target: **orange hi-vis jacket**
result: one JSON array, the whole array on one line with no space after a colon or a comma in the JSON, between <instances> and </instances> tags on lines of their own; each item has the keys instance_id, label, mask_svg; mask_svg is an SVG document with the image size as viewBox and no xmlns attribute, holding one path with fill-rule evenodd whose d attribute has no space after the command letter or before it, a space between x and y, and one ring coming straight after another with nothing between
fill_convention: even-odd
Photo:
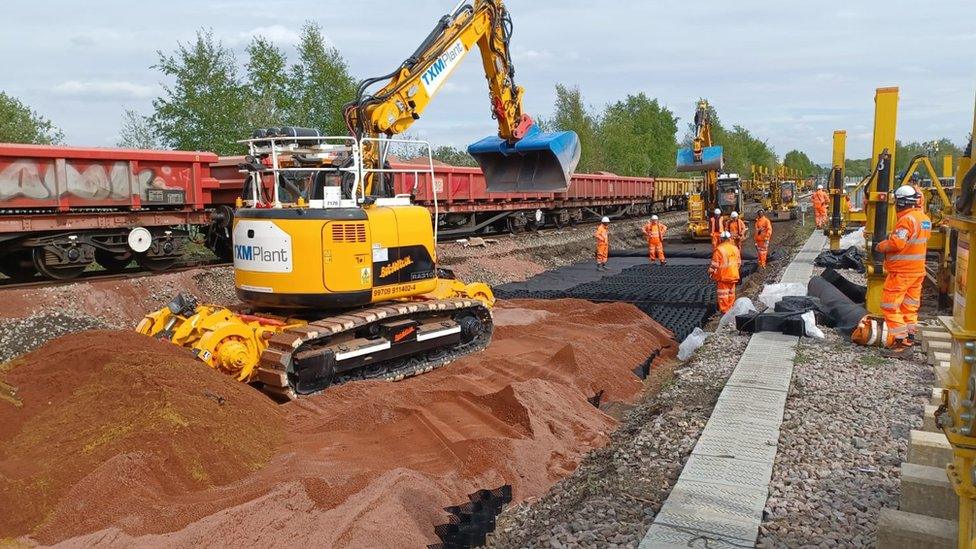
<instances>
[{"instance_id":1,"label":"orange hi-vis jacket","mask_svg":"<svg viewBox=\"0 0 976 549\"><path fill-rule=\"evenodd\" d=\"M772 234L772 222L766 217L758 217L755 222L755 229L754 240L757 242L770 241Z\"/></svg>"},{"instance_id":2,"label":"orange hi-vis jacket","mask_svg":"<svg viewBox=\"0 0 976 549\"><path fill-rule=\"evenodd\" d=\"M811 202L815 209L826 209L829 201L829 197L823 189L819 189L814 192L811 198Z\"/></svg>"},{"instance_id":3,"label":"orange hi-vis jacket","mask_svg":"<svg viewBox=\"0 0 976 549\"><path fill-rule=\"evenodd\" d=\"M721 218L718 216L713 216L709 218L710 235L715 236L719 236L722 231L722 227Z\"/></svg>"},{"instance_id":4,"label":"orange hi-vis jacket","mask_svg":"<svg viewBox=\"0 0 976 549\"><path fill-rule=\"evenodd\" d=\"M917 275L925 273L925 260L928 240L931 233L931 221L922 211L916 208L911 208L899 212L894 230L887 239L878 244L877 250L885 254L884 268L887 273Z\"/></svg>"},{"instance_id":5,"label":"orange hi-vis jacket","mask_svg":"<svg viewBox=\"0 0 976 549\"><path fill-rule=\"evenodd\" d=\"M729 240L727 240L719 245L713 252L712 261L709 268L709 272L714 281L721 282L737 282L739 279L739 270L741 259L739 248Z\"/></svg>"},{"instance_id":6,"label":"orange hi-vis jacket","mask_svg":"<svg viewBox=\"0 0 976 549\"><path fill-rule=\"evenodd\" d=\"M733 219L730 218L727 222L726 229L731 235L733 240L741 240L745 236L746 230L746 226L741 218Z\"/></svg>"},{"instance_id":7,"label":"orange hi-vis jacket","mask_svg":"<svg viewBox=\"0 0 976 549\"><path fill-rule=\"evenodd\" d=\"M663 223L650 221L641 228L647 238L649 243L654 244L660 244L662 241L667 228Z\"/></svg>"}]
</instances>

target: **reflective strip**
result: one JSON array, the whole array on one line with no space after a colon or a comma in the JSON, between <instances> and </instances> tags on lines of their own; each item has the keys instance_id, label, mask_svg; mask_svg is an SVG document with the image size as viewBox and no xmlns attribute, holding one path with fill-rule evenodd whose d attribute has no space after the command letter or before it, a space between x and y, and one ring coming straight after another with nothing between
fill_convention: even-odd
<instances>
[{"instance_id":1,"label":"reflective strip","mask_svg":"<svg viewBox=\"0 0 976 549\"><path fill-rule=\"evenodd\" d=\"M903 229L897 229L894 234L897 236L901 239L906 239L908 235L908 231L907 230L902 228Z\"/></svg>"},{"instance_id":2,"label":"reflective strip","mask_svg":"<svg viewBox=\"0 0 976 549\"><path fill-rule=\"evenodd\" d=\"M336 353L335 357L337 361L340 361L360 356L374 352L388 349L392 346L389 341L377 345L366 347L351 351Z\"/></svg>"},{"instance_id":3,"label":"reflective strip","mask_svg":"<svg viewBox=\"0 0 976 549\"><path fill-rule=\"evenodd\" d=\"M924 254L901 254L888 257L887 260L892 261L925 261L926 255Z\"/></svg>"},{"instance_id":4,"label":"reflective strip","mask_svg":"<svg viewBox=\"0 0 976 549\"><path fill-rule=\"evenodd\" d=\"M897 305L893 303L881 303L880 306L881 309L885 309L894 310L897 308Z\"/></svg>"},{"instance_id":5,"label":"reflective strip","mask_svg":"<svg viewBox=\"0 0 976 549\"><path fill-rule=\"evenodd\" d=\"M440 330L419 334L416 339L418 341L423 341L427 340L452 334L460 333L461 329L462 328L458 325L451 327Z\"/></svg>"},{"instance_id":6,"label":"reflective strip","mask_svg":"<svg viewBox=\"0 0 976 549\"><path fill-rule=\"evenodd\" d=\"M903 300L903 304L908 305L920 305L920 301L911 298L905 297Z\"/></svg>"},{"instance_id":7,"label":"reflective strip","mask_svg":"<svg viewBox=\"0 0 976 549\"><path fill-rule=\"evenodd\" d=\"M914 239L910 239L906 242L909 244L924 244L928 242L928 238L912 238Z\"/></svg>"}]
</instances>

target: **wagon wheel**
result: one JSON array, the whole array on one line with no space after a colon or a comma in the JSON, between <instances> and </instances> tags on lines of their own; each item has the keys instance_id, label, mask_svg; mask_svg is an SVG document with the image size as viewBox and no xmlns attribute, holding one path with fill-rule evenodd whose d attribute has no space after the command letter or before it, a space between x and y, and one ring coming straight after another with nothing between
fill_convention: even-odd
<instances>
[{"instance_id":1,"label":"wagon wheel","mask_svg":"<svg viewBox=\"0 0 976 549\"><path fill-rule=\"evenodd\" d=\"M75 278L87 269L90 263L74 263L66 265L59 265L55 263L43 247L37 247L32 249L32 257L34 265L37 270L43 277L58 280L66 280Z\"/></svg>"},{"instance_id":2,"label":"wagon wheel","mask_svg":"<svg viewBox=\"0 0 976 549\"><path fill-rule=\"evenodd\" d=\"M506 220L506 224L508 231L513 234L518 234L523 231L525 226L518 224L514 216L509 216Z\"/></svg>"},{"instance_id":3,"label":"wagon wheel","mask_svg":"<svg viewBox=\"0 0 976 549\"><path fill-rule=\"evenodd\" d=\"M164 271L169 269L178 261L179 257L164 257L160 258L156 257L152 257L144 254L136 254L136 260L140 267L149 271Z\"/></svg>"},{"instance_id":4,"label":"wagon wheel","mask_svg":"<svg viewBox=\"0 0 976 549\"><path fill-rule=\"evenodd\" d=\"M557 213L552 216L552 220L554 227L558 229L562 229L566 225L566 221L562 215Z\"/></svg>"},{"instance_id":5,"label":"wagon wheel","mask_svg":"<svg viewBox=\"0 0 976 549\"><path fill-rule=\"evenodd\" d=\"M95 258L96 262L108 271L113 272L119 272L123 270L130 264L133 259L131 252L116 253L101 249L95 249Z\"/></svg>"}]
</instances>

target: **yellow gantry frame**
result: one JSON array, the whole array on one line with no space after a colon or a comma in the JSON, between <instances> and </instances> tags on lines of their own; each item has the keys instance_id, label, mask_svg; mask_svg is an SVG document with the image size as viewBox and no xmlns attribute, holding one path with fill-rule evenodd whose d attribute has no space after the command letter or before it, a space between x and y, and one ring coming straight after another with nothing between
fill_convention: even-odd
<instances>
[{"instance_id":1,"label":"yellow gantry frame","mask_svg":"<svg viewBox=\"0 0 976 549\"><path fill-rule=\"evenodd\" d=\"M505 8L502 0L475 0L471 8L463 7L455 13L444 31L424 50L415 54L417 61L399 70L386 85L371 95L381 100L366 104L361 123L366 135L360 137L392 136L403 133L419 118L454 70L473 47L478 46L488 84L493 116L497 119L500 137L511 142L519 139L526 124L522 107L523 88L514 84L511 75L510 54L505 40L504 22ZM363 145L363 165L368 168L378 168L379 156L375 143L367 141ZM346 111L347 121L351 128L357 128L360 114L355 108ZM367 177L365 192L368 196L372 192L372 177Z\"/></svg>"},{"instance_id":2,"label":"yellow gantry frame","mask_svg":"<svg viewBox=\"0 0 976 549\"><path fill-rule=\"evenodd\" d=\"M976 210L953 214L948 220L949 226L958 233L955 255L956 267L952 291L954 295L952 316L939 318L953 337L950 357L949 380L943 394L942 405L936 413L937 424L944 432L953 448L953 461L947 468L948 478L959 498L958 537L957 545L960 549L973 547L976 535L974 511L976 463L976 392L973 367L976 362L976 300L969 290L976 288L976 254L971 253L972 244L976 239ZM972 165L972 156L963 156L958 163L956 175L957 190ZM973 131L976 132L976 114L974 112Z\"/></svg>"},{"instance_id":3,"label":"yellow gantry frame","mask_svg":"<svg viewBox=\"0 0 976 549\"><path fill-rule=\"evenodd\" d=\"M889 198L894 190L894 173L898 91L896 86L876 89L874 128L872 152L872 160L877 163L883 154L887 155L887 192L878 192L880 174L875 170L869 180L865 200L866 223L865 227L867 290L866 308L871 313L877 315L881 314L880 306L882 289L886 276L881 262L876 260L872 249L878 205L882 203L890 203ZM887 218L884 227L886 231L892 226L894 219L894 207L888 207ZM878 236L884 238L886 234Z\"/></svg>"}]
</instances>

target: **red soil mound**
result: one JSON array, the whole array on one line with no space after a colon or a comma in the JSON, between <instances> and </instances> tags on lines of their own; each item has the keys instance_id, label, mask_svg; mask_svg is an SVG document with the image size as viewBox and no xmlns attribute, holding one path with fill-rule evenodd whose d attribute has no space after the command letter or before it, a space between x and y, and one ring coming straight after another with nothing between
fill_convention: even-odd
<instances>
[{"instance_id":1,"label":"red soil mound","mask_svg":"<svg viewBox=\"0 0 976 549\"><path fill-rule=\"evenodd\" d=\"M266 464L283 438L281 415L276 406L247 387L202 365L184 350L131 332L94 331L78 333L49 342L42 348L0 367L0 509L0 538L53 530L76 535L104 524L76 511L79 499L110 507L138 497L138 490L174 497L237 481Z\"/></svg>"},{"instance_id":2,"label":"red soil mound","mask_svg":"<svg viewBox=\"0 0 976 549\"><path fill-rule=\"evenodd\" d=\"M331 547L413 547L434 543L433 526L447 521L442 507L466 501L467 495L481 488L512 484L516 501L539 495L574 469L585 452L605 444L616 421L587 402L586 398L603 389L605 401L624 402L635 400L643 385L631 370L662 346L672 353L675 346L667 331L630 305L600 305L578 300L501 302L495 311L497 332L489 349L430 373L397 383L375 381L345 384L280 407L287 421L285 442L268 466L235 483L190 493L166 491L165 486L139 480L162 478L169 464L132 455L106 462L98 473L77 484L71 496L74 513L87 517L88 528L62 526L68 515L58 515L34 539L51 543L85 532L93 533L68 540L68 545L130 546L134 545L201 546L273 545Z\"/></svg>"}]
</instances>

